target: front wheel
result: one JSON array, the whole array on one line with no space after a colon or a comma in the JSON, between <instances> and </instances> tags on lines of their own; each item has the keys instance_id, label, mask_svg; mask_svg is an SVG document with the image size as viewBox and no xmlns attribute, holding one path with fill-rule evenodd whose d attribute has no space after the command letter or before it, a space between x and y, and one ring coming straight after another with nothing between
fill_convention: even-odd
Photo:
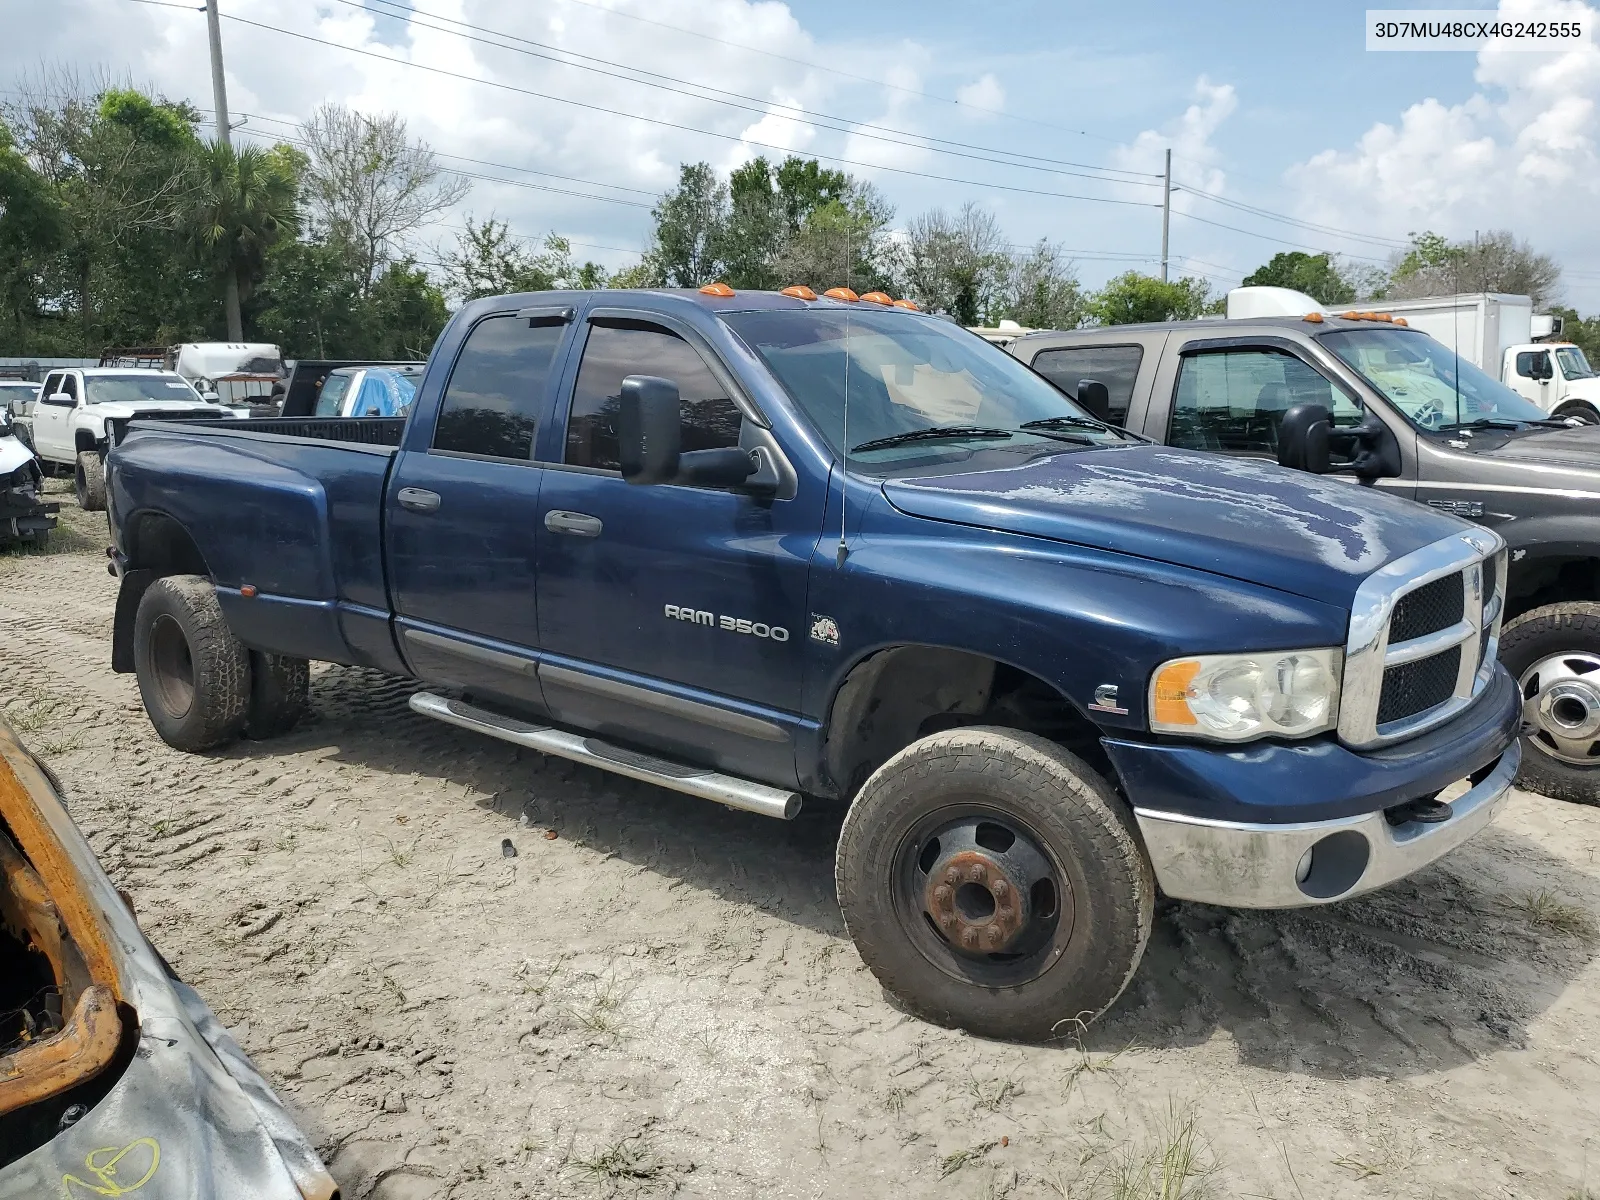
<instances>
[{"instance_id":1,"label":"front wheel","mask_svg":"<svg viewBox=\"0 0 1600 1200\"><path fill-rule=\"evenodd\" d=\"M836 882L846 925L864 961L884 987L922 1018L999 1039L1065 1037L1106 1010L1124 989L1140 961L1153 921L1155 889L1151 868L1131 827L1131 818L1105 781L1078 758L1044 738L1006 728L970 727L929 735L901 751L870 776L848 810L837 851Z\"/></svg>"},{"instance_id":2,"label":"front wheel","mask_svg":"<svg viewBox=\"0 0 1600 1200\"><path fill-rule=\"evenodd\" d=\"M1568 602L1531 610L1504 626L1500 643L1500 659L1520 685L1523 700L1524 750L1518 782L1526 788L1556 799L1592 804L1600 803L1600 602Z\"/></svg>"},{"instance_id":3,"label":"front wheel","mask_svg":"<svg viewBox=\"0 0 1600 1200\"><path fill-rule=\"evenodd\" d=\"M75 469L75 490L80 508L85 511L102 511L106 509L106 487L104 471L104 462L97 450L78 452Z\"/></svg>"},{"instance_id":4,"label":"front wheel","mask_svg":"<svg viewBox=\"0 0 1600 1200\"><path fill-rule=\"evenodd\" d=\"M142 595L135 619L133 646L136 675L144 707L160 738L176 749L192 752L208 750L236 738L245 726L251 694L250 654L228 629L210 580L189 575L160 577Z\"/></svg>"},{"instance_id":5,"label":"front wheel","mask_svg":"<svg viewBox=\"0 0 1600 1200\"><path fill-rule=\"evenodd\" d=\"M1590 403L1583 401L1571 401L1558 407L1551 415L1557 419L1575 419L1584 424L1600 424L1600 413Z\"/></svg>"}]
</instances>

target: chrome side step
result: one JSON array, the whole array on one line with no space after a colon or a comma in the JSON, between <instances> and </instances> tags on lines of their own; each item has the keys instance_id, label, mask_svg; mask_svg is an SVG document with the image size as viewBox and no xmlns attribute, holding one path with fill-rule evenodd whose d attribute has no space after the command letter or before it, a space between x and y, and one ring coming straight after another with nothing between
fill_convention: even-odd
<instances>
[{"instance_id":1,"label":"chrome side step","mask_svg":"<svg viewBox=\"0 0 1600 1200\"><path fill-rule=\"evenodd\" d=\"M422 691L411 696L408 704L415 712L521 746L743 810L785 820L793 819L801 810L802 800L798 793L678 763L549 726L534 725L462 702Z\"/></svg>"}]
</instances>

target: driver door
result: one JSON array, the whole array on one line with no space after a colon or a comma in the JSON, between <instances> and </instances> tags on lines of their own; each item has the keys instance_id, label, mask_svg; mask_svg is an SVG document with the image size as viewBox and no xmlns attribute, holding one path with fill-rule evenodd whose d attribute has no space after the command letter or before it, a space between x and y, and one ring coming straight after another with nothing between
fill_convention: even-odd
<instances>
[{"instance_id":1,"label":"driver door","mask_svg":"<svg viewBox=\"0 0 1600 1200\"><path fill-rule=\"evenodd\" d=\"M33 410L32 431L36 448L41 458L61 463L70 463L76 458L70 430L71 416L80 402L80 385L74 372L63 372L49 377Z\"/></svg>"}]
</instances>

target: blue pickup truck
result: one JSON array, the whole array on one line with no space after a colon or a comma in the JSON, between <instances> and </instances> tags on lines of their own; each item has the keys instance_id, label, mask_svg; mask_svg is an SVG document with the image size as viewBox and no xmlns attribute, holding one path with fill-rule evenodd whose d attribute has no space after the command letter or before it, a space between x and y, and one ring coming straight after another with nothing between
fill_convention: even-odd
<instances>
[{"instance_id":1,"label":"blue pickup truck","mask_svg":"<svg viewBox=\"0 0 1600 1200\"><path fill-rule=\"evenodd\" d=\"M1488 824L1518 768L1519 693L1495 657L1506 578L1504 543L1494 532L1348 482L1158 445L1096 419L1020 362L946 321L853 292L738 293L716 285L703 290L540 293L469 302L442 333L407 417L133 422L110 457L111 570L120 577L112 667L135 672L148 715L164 740L186 751L286 731L305 707L307 660L363 665L417 680L414 711L470 730L759 814L792 819L805 797L848 804L835 866L847 926L869 968L915 1013L987 1035L1045 1038L1112 1005L1140 962L1157 896L1265 909L1331 902L1385 885L1435 860Z\"/></svg>"}]
</instances>

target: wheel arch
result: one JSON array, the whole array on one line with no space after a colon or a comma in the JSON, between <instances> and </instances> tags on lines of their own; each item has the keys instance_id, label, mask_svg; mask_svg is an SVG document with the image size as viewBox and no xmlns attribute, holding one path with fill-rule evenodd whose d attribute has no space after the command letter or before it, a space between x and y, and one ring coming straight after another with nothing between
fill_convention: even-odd
<instances>
[{"instance_id":1,"label":"wheel arch","mask_svg":"<svg viewBox=\"0 0 1600 1200\"><path fill-rule=\"evenodd\" d=\"M822 774L841 798L849 799L873 771L906 746L927 734L965 725L1000 724L1044 735L1070 748L1114 780L1109 760L1099 746L1100 730L1058 686L1030 671L995 656L962 648L916 643L904 643L872 649L845 670L829 701L822 742Z\"/></svg>"},{"instance_id":2,"label":"wheel arch","mask_svg":"<svg viewBox=\"0 0 1600 1200\"><path fill-rule=\"evenodd\" d=\"M1509 621L1536 609L1559 603L1600 600L1600 554L1590 553L1576 548L1545 545L1528 547L1525 557L1512 563L1509 572L1506 617Z\"/></svg>"},{"instance_id":3,"label":"wheel arch","mask_svg":"<svg viewBox=\"0 0 1600 1200\"><path fill-rule=\"evenodd\" d=\"M114 615L112 649L112 670L117 673L131 673L134 669L133 634L135 617L144 592L156 579L173 575L197 575L212 579L212 573L196 541L183 524L166 513L146 510L131 517L123 525L123 549L129 563L122 576Z\"/></svg>"}]
</instances>

